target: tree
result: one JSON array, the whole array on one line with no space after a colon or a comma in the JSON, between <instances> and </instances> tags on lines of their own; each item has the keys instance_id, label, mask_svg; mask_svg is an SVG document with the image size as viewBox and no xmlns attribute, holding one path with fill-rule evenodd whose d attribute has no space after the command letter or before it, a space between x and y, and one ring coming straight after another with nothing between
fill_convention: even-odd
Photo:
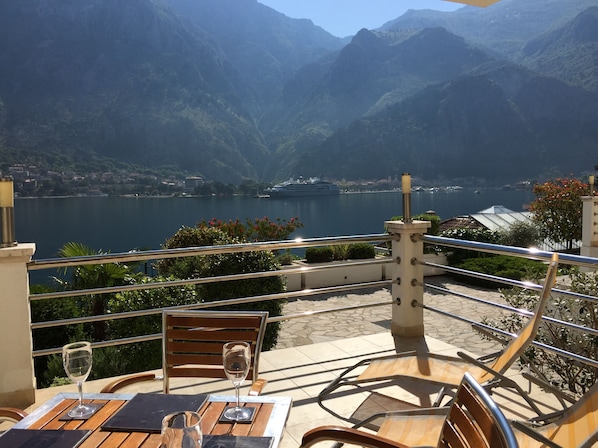
<instances>
[{"instance_id":1,"label":"tree","mask_svg":"<svg viewBox=\"0 0 598 448\"><path fill-rule=\"evenodd\" d=\"M574 242L582 239L582 202L581 197L589 193L588 185L576 179L559 178L555 180L536 185L533 190L536 198L530 205L530 210L533 214L532 218L538 227L542 237L557 243L565 243L567 250L572 249Z\"/></svg>"},{"instance_id":2,"label":"tree","mask_svg":"<svg viewBox=\"0 0 598 448\"><path fill-rule=\"evenodd\" d=\"M118 286L130 283L133 277L131 269L126 265L118 263L105 263L107 264L80 265L73 268L64 268L59 272L66 274L71 271L71 282L56 278L56 281L66 289L73 290L89 289L103 287ZM68 242L58 252L59 256L65 258L95 255L103 255L107 253L101 250L96 251L83 244L75 242ZM107 298L102 295L94 294L90 296L91 302L88 301L82 302L88 306L89 310L89 315L100 315L105 314L107 305ZM100 321L94 323L93 338L96 341L104 341L106 334L106 322Z\"/></svg>"},{"instance_id":3,"label":"tree","mask_svg":"<svg viewBox=\"0 0 598 448\"><path fill-rule=\"evenodd\" d=\"M499 232L498 238L498 243L503 245L523 247L530 247L538 245L541 241L540 235L537 226L530 222L518 221L509 226L509 227Z\"/></svg>"}]
</instances>

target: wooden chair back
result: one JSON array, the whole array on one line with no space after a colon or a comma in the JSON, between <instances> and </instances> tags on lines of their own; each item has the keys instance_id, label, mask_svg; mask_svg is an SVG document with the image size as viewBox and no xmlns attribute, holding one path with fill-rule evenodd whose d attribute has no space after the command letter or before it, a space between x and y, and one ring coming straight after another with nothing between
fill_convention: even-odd
<instances>
[{"instance_id":1,"label":"wooden chair back","mask_svg":"<svg viewBox=\"0 0 598 448\"><path fill-rule=\"evenodd\" d=\"M180 377L226 378L222 363L222 351L224 343L232 341L247 341L251 347L251 369L248 375L247 379L252 382L256 381L259 370L259 359L269 312L221 311L203 311L185 310L183 311L163 311L163 359L164 393L169 393L169 378Z\"/></svg>"},{"instance_id":2,"label":"wooden chair back","mask_svg":"<svg viewBox=\"0 0 598 448\"><path fill-rule=\"evenodd\" d=\"M510 424L502 412L487 392L473 378L470 374L466 373L461 384L458 389L455 397L443 426L438 445L439 448L517 448L518 444Z\"/></svg>"}]
</instances>

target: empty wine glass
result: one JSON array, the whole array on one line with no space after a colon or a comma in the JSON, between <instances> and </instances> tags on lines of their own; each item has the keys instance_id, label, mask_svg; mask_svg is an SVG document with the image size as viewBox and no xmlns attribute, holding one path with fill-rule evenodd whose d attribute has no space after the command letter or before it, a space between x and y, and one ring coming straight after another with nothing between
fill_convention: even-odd
<instances>
[{"instance_id":1,"label":"empty wine glass","mask_svg":"<svg viewBox=\"0 0 598 448\"><path fill-rule=\"evenodd\" d=\"M251 351L250 346L247 342L239 341L235 341L224 344L223 349L223 363L225 372L228 378L235 386L236 396L236 406L227 408L224 413L224 417L230 420L238 421L251 420L251 410L240 406L239 393L240 386L246 378L250 369L251 357Z\"/></svg>"},{"instance_id":2,"label":"empty wine glass","mask_svg":"<svg viewBox=\"0 0 598 448\"><path fill-rule=\"evenodd\" d=\"M201 448L202 444L201 419L199 413L188 411L180 411L168 415L163 418L161 431L162 443L161 448Z\"/></svg>"},{"instance_id":3,"label":"empty wine glass","mask_svg":"<svg viewBox=\"0 0 598 448\"><path fill-rule=\"evenodd\" d=\"M92 350L90 342L75 342L64 346L62 350L63 365L66 373L70 380L77 384L79 395L79 404L68 412L68 416L72 418L86 418L93 414L98 408L91 404L83 404L83 383L88 377L90 373L92 365Z\"/></svg>"}]
</instances>

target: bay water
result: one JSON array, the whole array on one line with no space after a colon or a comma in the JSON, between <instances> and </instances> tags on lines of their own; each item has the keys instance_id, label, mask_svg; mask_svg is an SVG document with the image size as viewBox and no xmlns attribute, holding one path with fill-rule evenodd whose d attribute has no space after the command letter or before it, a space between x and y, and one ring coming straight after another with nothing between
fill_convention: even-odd
<instances>
[{"instance_id":1,"label":"bay water","mask_svg":"<svg viewBox=\"0 0 598 448\"><path fill-rule=\"evenodd\" d=\"M35 259L56 257L57 251L67 242L82 243L97 251L124 252L134 249L157 249L182 226L193 226L200 221L215 218L223 220L267 217L272 220L298 218L305 225L290 236L305 238L380 233L384 232L384 222L394 216L402 215L402 196L400 192L376 192L372 193L353 193L330 197L311 197L278 199L235 196L231 197L85 197L16 199L15 204L15 235L19 242L34 242L36 246ZM416 192L411 194L413 215L432 210L444 220L460 215L476 213L494 205L502 205L514 211L521 211L535 198L530 190L465 189L454 191Z\"/></svg>"}]
</instances>

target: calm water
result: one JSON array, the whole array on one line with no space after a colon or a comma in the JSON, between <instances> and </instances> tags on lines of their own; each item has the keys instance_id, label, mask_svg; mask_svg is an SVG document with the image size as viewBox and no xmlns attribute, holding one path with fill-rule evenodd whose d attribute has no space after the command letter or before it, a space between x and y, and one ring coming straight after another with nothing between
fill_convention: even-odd
<instances>
[{"instance_id":1,"label":"calm water","mask_svg":"<svg viewBox=\"0 0 598 448\"><path fill-rule=\"evenodd\" d=\"M292 237L316 237L379 233L383 232L383 223L391 217L402 214L402 198L400 193L371 193L367 194L348 194L334 197L281 199L260 199L244 197L216 198L122 198L118 197L18 199L15 203L15 217L16 239L20 242L36 242L35 259L55 257L58 249L67 242L80 242L96 250L122 252L137 248L144 249L159 249L162 243L183 225L194 226L198 221L214 218L225 220L263 217L287 219L298 217L305 224ZM457 215L475 213L493 205L502 205L514 211L521 211L534 197L531 191L482 190L479 195L468 189L458 192L412 193L412 214L433 210L444 220Z\"/></svg>"}]
</instances>

